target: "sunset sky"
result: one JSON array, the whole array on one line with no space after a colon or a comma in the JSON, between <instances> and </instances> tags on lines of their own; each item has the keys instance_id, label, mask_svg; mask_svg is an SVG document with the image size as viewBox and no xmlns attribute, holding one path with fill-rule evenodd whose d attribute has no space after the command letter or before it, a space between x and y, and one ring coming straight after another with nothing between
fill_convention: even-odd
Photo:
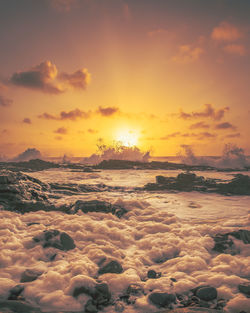
<instances>
[{"instance_id":1,"label":"sunset sky","mask_svg":"<svg viewBox=\"0 0 250 313\"><path fill-rule=\"evenodd\" d=\"M0 155L14 156L28 148L38 148L44 155L57 156L65 154L85 156L95 152L97 140L101 137L107 145L116 140L136 144L143 150L152 149L154 156L175 155L183 144L192 146L198 155L220 155L225 143L234 143L250 154L249 126L250 114L250 1L241 0L39 0L0 0L0 142Z\"/></svg>"}]
</instances>

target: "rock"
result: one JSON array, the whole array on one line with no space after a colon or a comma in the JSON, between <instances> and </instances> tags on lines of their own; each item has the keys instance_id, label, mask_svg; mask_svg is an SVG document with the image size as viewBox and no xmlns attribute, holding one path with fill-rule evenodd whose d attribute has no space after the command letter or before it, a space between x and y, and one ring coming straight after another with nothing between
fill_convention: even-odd
<instances>
[{"instance_id":1,"label":"rock","mask_svg":"<svg viewBox=\"0 0 250 313\"><path fill-rule=\"evenodd\" d=\"M110 293L108 285L105 283L100 283L102 284L97 284L95 287L95 291L93 297L94 302L98 305L97 306L101 305L105 305L109 304L111 297L111 293Z\"/></svg>"},{"instance_id":2,"label":"rock","mask_svg":"<svg viewBox=\"0 0 250 313\"><path fill-rule=\"evenodd\" d=\"M119 262L115 260L110 260L112 261L109 261L105 264L99 269L98 274L103 275L101 274L110 273L116 273L118 274L123 272L123 269Z\"/></svg>"},{"instance_id":3,"label":"rock","mask_svg":"<svg viewBox=\"0 0 250 313\"><path fill-rule=\"evenodd\" d=\"M233 237L237 239L242 241L246 244L250 244L250 231L242 229L239 229L241 230L226 233L224 234L217 234L213 237L215 244L213 248L214 251L221 253L226 253L231 254L233 255L238 253L238 252L231 237Z\"/></svg>"},{"instance_id":4,"label":"rock","mask_svg":"<svg viewBox=\"0 0 250 313\"><path fill-rule=\"evenodd\" d=\"M116 304L115 302L115 311L118 312L123 312L125 308L123 304L121 302L117 302Z\"/></svg>"},{"instance_id":5,"label":"rock","mask_svg":"<svg viewBox=\"0 0 250 313\"><path fill-rule=\"evenodd\" d=\"M92 301L93 300L88 300L85 306L85 311L83 312L90 313L97 313L98 311L97 307L95 305Z\"/></svg>"},{"instance_id":6,"label":"rock","mask_svg":"<svg viewBox=\"0 0 250 313\"><path fill-rule=\"evenodd\" d=\"M176 296L174 294L162 293L153 293L148 296L150 297L148 297L151 302L158 307L167 307L169 304L174 303L175 303L176 299Z\"/></svg>"},{"instance_id":7,"label":"rock","mask_svg":"<svg viewBox=\"0 0 250 313\"><path fill-rule=\"evenodd\" d=\"M9 290L9 293L8 300L19 300L24 298L21 295L21 294L24 290L24 286L22 285L16 285L16 286Z\"/></svg>"},{"instance_id":8,"label":"rock","mask_svg":"<svg viewBox=\"0 0 250 313\"><path fill-rule=\"evenodd\" d=\"M133 284L129 285L127 289L126 294L136 296L140 296L144 294L144 291L142 287L138 284Z\"/></svg>"},{"instance_id":9,"label":"rock","mask_svg":"<svg viewBox=\"0 0 250 313\"><path fill-rule=\"evenodd\" d=\"M26 269L21 275L20 283L21 282L30 282L35 280L43 273L34 270Z\"/></svg>"},{"instance_id":10,"label":"rock","mask_svg":"<svg viewBox=\"0 0 250 313\"><path fill-rule=\"evenodd\" d=\"M85 213L91 212L95 212L110 213L117 216L117 217L121 218L127 211L126 209L118 205L114 205L108 202L104 201L96 200L91 200L89 201L77 200L73 208L76 213L79 209L80 210Z\"/></svg>"},{"instance_id":11,"label":"rock","mask_svg":"<svg viewBox=\"0 0 250 313\"><path fill-rule=\"evenodd\" d=\"M3 313L42 313L42 311L38 308L34 307L27 303L19 301L11 300L12 301L6 300L0 300L0 312Z\"/></svg>"},{"instance_id":12,"label":"rock","mask_svg":"<svg viewBox=\"0 0 250 313\"><path fill-rule=\"evenodd\" d=\"M238 285L238 288L240 292L246 294L246 295L250 295L250 282L245 282L247 283L242 283Z\"/></svg>"},{"instance_id":13,"label":"rock","mask_svg":"<svg viewBox=\"0 0 250 313\"><path fill-rule=\"evenodd\" d=\"M157 273L153 270L149 270L147 274L147 277L153 279L155 279L157 277Z\"/></svg>"},{"instance_id":14,"label":"rock","mask_svg":"<svg viewBox=\"0 0 250 313\"><path fill-rule=\"evenodd\" d=\"M74 241L67 233L63 232L64 233L61 233L60 237L60 241L63 248L63 250L67 251L70 250L74 249L75 247Z\"/></svg>"},{"instance_id":15,"label":"rock","mask_svg":"<svg viewBox=\"0 0 250 313\"><path fill-rule=\"evenodd\" d=\"M44 247L42 248L47 248L52 247L60 250L67 251L74 249L76 247L74 241L67 233L58 231L59 230L45 230L44 232L39 235L33 238L33 241L42 245Z\"/></svg>"},{"instance_id":16,"label":"rock","mask_svg":"<svg viewBox=\"0 0 250 313\"><path fill-rule=\"evenodd\" d=\"M217 298L217 292L216 288L208 286L199 286L201 287L197 287L194 293L198 298L205 301L209 301L213 300Z\"/></svg>"},{"instance_id":17,"label":"rock","mask_svg":"<svg viewBox=\"0 0 250 313\"><path fill-rule=\"evenodd\" d=\"M158 312L154 312L157 313L222 313L222 311L220 311L213 309L197 307L187 307L183 308L178 308L171 310L166 310Z\"/></svg>"}]
</instances>

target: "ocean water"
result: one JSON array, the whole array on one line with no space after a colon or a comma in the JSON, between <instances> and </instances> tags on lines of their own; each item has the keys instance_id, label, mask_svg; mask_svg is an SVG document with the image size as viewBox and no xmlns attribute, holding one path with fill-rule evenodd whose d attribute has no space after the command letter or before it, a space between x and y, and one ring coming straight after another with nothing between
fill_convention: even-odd
<instances>
[{"instance_id":1,"label":"ocean water","mask_svg":"<svg viewBox=\"0 0 250 313\"><path fill-rule=\"evenodd\" d=\"M104 170L89 173L64 169L53 169L28 174L46 183L71 184L86 184L92 186L104 185L115 187L102 192L83 192L61 193L49 200L57 206L74 204L76 200L103 200L123 207L128 211L120 218L110 213L92 212L84 213L80 211L71 215L56 211L49 212L41 211L20 214L15 212L1 211L0 238L1 245L0 258L0 298L5 299L10 289L20 283L20 278L26 269L38 271L41 275L34 281L22 283L25 287L22 295L26 301L45 312L82 311L91 296L84 294L74 297L74 290L79 287L94 288L96 283L107 283L112 296L112 303L100 308L98 312L153 313L160 309L149 300L149 294L160 292L188 295L191 289L201 285L208 285L216 288L218 293L217 299L223 299L225 304L224 311L229 313L250 312L250 298L240 292L238 286L243 283L249 283L250 275L250 245L231 237L234 244L234 253L219 253L213 250L214 244L213 236L242 229L250 230L250 196L229 196L212 193L190 192L148 191L135 189L155 180L156 175L175 176L181 171L143 170ZM32 239L50 228L65 232L73 238L76 247L68 251L62 251L52 247L44 248ZM99 265L104 260L117 260L123 269L122 273L112 273L98 274ZM237 172L224 172L210 171L196 173L207 178L214 178L226 181L231 180ZM122 300L131 284L137 284L144 291L128 303ZM146 276L149 270L161 273L157 279L151 279ZM216 307L217 302L213 300L209 304L211 308ZM248 176L249 172L240 172ZM177 302L172 307L181 305Z\"/></svg>"}]
</instances>

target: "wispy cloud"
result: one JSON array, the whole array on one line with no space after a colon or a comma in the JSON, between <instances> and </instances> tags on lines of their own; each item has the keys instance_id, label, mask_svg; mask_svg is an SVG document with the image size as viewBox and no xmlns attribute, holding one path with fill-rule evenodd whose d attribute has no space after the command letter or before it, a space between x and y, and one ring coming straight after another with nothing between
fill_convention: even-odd
<instances>
[{"instance_id":1,"label":"wispy cloud","mask_svg":"<svg viewBox=\"0 0 250 313\"><path fill-rule=\"evenodd\" d=\"M225 52L229 53L230 54L241 56L245 56L247 54L247 50L244 45L240 44L231 44L227 45L223 48Z\"/></svg>"},{"instance_id":2,"label":"wispy cloud","mask_svg":"<svg viewBox=\"0 0 250 313\"><path fill-rule=\"evenodd\" d=\"M66 112L64 111L60 112L59 116L57 116L50 114L46 112L38 116L38 118L50 120L59 120L57 121L64 120L68 120L75 121L78 119L86 119L90 118L91 114L91 111L85 112L87 111L83 111L77 108L74 110L70 110L72 111Z\"/></svg>"},{"instance_id":3,"label":"wispy cloud","mask_svg":"<svg viewBox=\"0 0 250 313\"><path fill-rule=\"evenodd\" d=\"M202 121L202 122L195 123L189 126L191 127L188 127L192 130L193 129L199 129L201 128L206 129L210 127L209 125Z\"/></svg>"},{"instance_id":4,"label":"wispy cloud","mask_svg":"<svg viewBox=\"0 0 250 313\"><path fill-rule=\"evenodd\" d=\"M62 12L67 12L71 10L71 8L75 6L79 0L49 0L51 6L56 10Z\"/></svg>"},{"instance_id":5,"label":"wispy cloud","mask_svg":"<svg viewBox=\"0 0 250 313\"><path fill-rule=\"evenodd\" d=\"M69 132L68 131L65 127L61 127L57 129L53 132L61 135L65 135Z\"/></svg>"},{"instance_id":6,"label":"wispy cloud","mask_svg":"<svg viewBox=\"0 0 250 313\"><path fill-rule=\"evenodd\" d=\"M24 118L22 122L26 124L32 124L31 119L29 118Z\"/></svg>"},{"instance_id":7,"label":"wispy cloud","mask_svg":"<svg viewBox=\"0 0 250 313\"><path fill-rule=\"evenodd\" d=\"M211 38L214 40L219 41L225 41L230 42L235 41L243 37L244 35L243 31L236 27L236 26L225 21L224 21L214 28L211 34Z\"/></svg>"},{"instance_id":8,"label":"wispy cloud","mask_svg":"<svg viewBox=\"0 0 250 313\"><path fill-rule=\"evenodd\" d=\"M172 58L173 61L179 63L186 64L191 63L199 59L201 55L205 53L204 49L198 46L186 45L183 45L179 46L177 54Z\"/></svg>"},{"instance_id":9,"label":"wispy cloud","mask_svg":"<svg viewBox=\"0 0 250 313\"><path fill-rule=\"evenodd\" d=\"M188 119L206 118L210 118L214 120L220 120L224 117L225 113L229 111L229 107L225 107L221 109L216 109L210 104L206 104L203 106L205 106L204 110L200 111L193 111L189 113L187 113L181 110L181 111L179 114L179 118L187 120Z\"/></svg>"},{"instance_id":10,"label":"wispy cloud","mask_svg":"<svg viewBox=\"0 0 250 313\"><path fill-rule=\"evenodd\" d=\"M10 106L13 102L13 100L7 98L1 95L0 96L0 106L5 107Z\"/></svg>"},{"instance_id":11,"label":"wispy cloud","mask_svg":"<svg viewBox=\"0 0 250 313\"><path fill-rule=\"evenodd\" d=\"M108 117L113 115L119 112L119 108L117 107L105 107L99 106L98 110L96 112L102 115L103 116Z\"/></svg>"}]
</instances>

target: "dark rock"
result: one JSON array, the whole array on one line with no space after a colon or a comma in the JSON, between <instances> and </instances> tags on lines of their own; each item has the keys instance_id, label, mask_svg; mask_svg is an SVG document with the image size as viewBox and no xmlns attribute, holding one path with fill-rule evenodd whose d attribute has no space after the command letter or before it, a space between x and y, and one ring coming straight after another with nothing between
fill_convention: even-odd
<instances>
[{"instance_id":1,"label":"dark rock","mask_svg":"<svg viewBox=\"0 0 250 313\"><path fill-rule=\"evenodd\" d=\"M39 235L33 238L33 242L39 243L44 247L42 248L47 248L52 247L60 250L67 251L74 249L76 247L74 243L74 241L67 233L58 231L59 230L45 230L44 232Z\"/></svg>"},{"instance_id":2,"label":"dark rock","mask_svg":"<svg viewBox=\"0 0 250 313\"><path fill-rule=\"evenodd\" d=\"M167 307L169 304L174 303L175 303L176 299L176 296L174 294L162 293L153 293L149 295L149 299L152 303L158 307Z\"/></svg>"},{"instance_id":3,"label":"dark rock","mask_svg":"<svg viewBox=\"0 0 250 313\"><path fill-rule=\"evenodd\" d=\"M19 300L21 299L22 301L23 297L21 295L21 294L24 290L24 286L22 285L16 285L16 286L9 290L9 293L8 300Z\"/></svg>"},{"instance_id":4,"label":"dark rock","mask_svg":"<svg viewBox=\"0 0 250 313\"><path fill-rule=\"evenodd\" d=\"M97 313L98 311L97 307L96 306L92 301L93 300L88 300L85 306L85 311L83 312L90 313Z\"/></svg>"},{"instance_id":5,"label":"dark rock","mask_svg":"<svg viewBox=\"0 0 250 313\"><path fill-rule=\"evenodd\" d=\"M194 293L198 298L205 301L209 301L213 300L217 298L217 292L216 288L209 286L198 286L194 292Z\"/></svg>"},{"instance_id":6,"label":"dark rock","mask_svg":"<svg viewBox=\"0 0 250 313\"><path fill-rule=\"evenodd\" d=\"M102 284L97 284L95 287L95 291L93 297L94 302L98 305L96 306L104 305L104 306L109 304L111 297L111 293L110 293L108 285L105 283L100 283Z\"/></svg>"},{"instance_id":7,"label":"dark rock","mask_svg":"<svg viewBox=\"0 0 250 313\"><path fill-rule=\"evenodd\" d=\"M42 313L42 311L38 308L34 307L29 304L22 301L10 300L12 301L6 300L0 300L0 312L3 313Z\"/></svg>"},{"instance_id":8,"label":"dark rock","mask_svg":"<svg viewBox=\"0 0 250 313\"><path fill-rule=\"evenodd\" d=\"M177 282L178 281L174 278L171 278L169 279L173 282Z\"/></svg>"},{"instance_id":9,"label":"dark rock","mask_svg":"<svg viewBox=\"0 0 250 313\"><path fill-rule=\"evenodd\" d=\"M41 274L42 276L42 273L34 270L27 269L22 273L21 277L20 282L30 282L36 280Z\"/></svg>"},{"instance_id":10,"label":"dark rock","mask_svg":"<svg viewBox=\"0 0 250 313\"><path fill-rule=\"evenodd\" d=\"M116 304L115 302L115 311L118 312L123 312L125 308L123 304L121 302L117 302Z\"/></svg>"},{"instance_id":11,"label":"dark rock","mask_svg":"<svg viewBox=\"0 0 250 313\"><path fill-rule=\"evenodd\" d=\"M240 292L246 294L246 295L250 295L250 282L245 282L247 283L242 283L238 285L238 288Z\"/></svg>"},{"instance_id":12,"label":"dark rock","mask_svg":"<svg viewBox=\"0 0 250 313\"><path fill-rule=\"evenodd\" d=\"M110 260L112 261L109 261L105 264L99 269L98 274L103 275L101 274L110 273L116 273L118 274L123 272L123 269L119 262L115 260Z\"/></svg>"},{"instance_id":13,"label":"dark rock","mask_svg":"<svg viewBox=\"0 0 250 313\"><path fill-rule=\"evenodd\" d=\"M63 248L63 250L67 251L75 248L74 240L66 233L64 232L62 233L61 233L60 237L60 241Z\"/></svg>"},{"instance_id":14,"label":"dark rock","mask_svg":"<svg viewBox=\"0 0 250 313\"><path fill-rule=\"evenodd\" d=\"M240 229L240 230L227 233L223 234L218 234L213 237L215 244L213 248L214 251L221 253L228 253L233 255L237 253L238 252L231 237L233 237L237 239L242 241L246 244L250 244L250 231Z\"/></svg>"},{"instance_id":15,"label":"dark rock","mask_svg":"<svg viewBox=\"0 0 250 313\"><path fill-rule=\"evenodd\" d=\"M144 293L144 291L142 287L138 284L133 284L129 285L126 292L128 295L139 296L143 295Z\"/></svg>"},{"instance_id":16,"label":"dark rock","mask_svg":"<svg viewBox=\"0 0 250 313\"><path fill-rule=\"evenodd\" d=\"M149 270L147 274L147 277L151 279L155 279L157 277L157 273L153 270Z\"/></svg>"},{"instance_id":17,"label":"dark rock","mask_svg":"<svg viewBox=\"0 0 250 313\"><path fill-rule=\"evenodd\" d=\"M222 311L219 311L214 309L198 307L187 307L183 308L178 308L171 310L166 310L158 312L154 312L157 313L222 313Z\"/></svg>"},{"instance_id":18,"label":"dark rock","mask_svg":"<svg viewBox=\"0 0 250 313\"><path fill-rule=\"evenodd\" d=\"M74 206L74 210L76 213L79 209L80 210L85 213L92 212L113 213L111 214L115 215L120 218L121 217L126 213L127 213L127 210L124 208L118 205L112 205L112 204L105 201L95 200L91 200L89 201L77 200Z\"/></svg>"}]
</instances>

